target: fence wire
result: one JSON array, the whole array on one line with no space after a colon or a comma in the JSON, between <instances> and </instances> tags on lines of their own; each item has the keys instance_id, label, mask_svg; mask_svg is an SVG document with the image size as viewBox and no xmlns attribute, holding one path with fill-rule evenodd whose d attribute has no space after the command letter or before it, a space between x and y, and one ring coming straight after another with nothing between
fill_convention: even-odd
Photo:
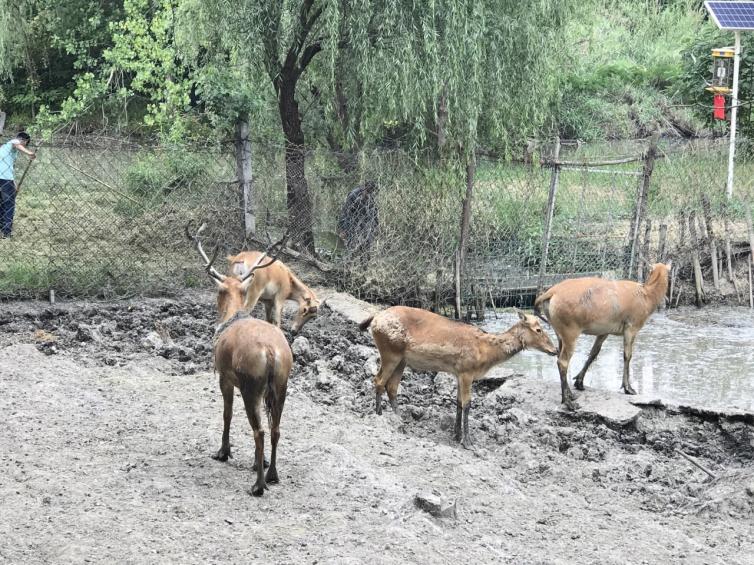
<instances>
[{"instance_id":1,"label":"fence wire","mask_svg":"<svg viewBox=\"0 0 754 565\"><path fill-rule=\"evenodd\" d=\"M233 144L167 146L92 136L54 140L37 147L38 158L30 164L23 154L16 160L15 179L24 178L16 198L11 238L0 239L0 299L42 298L53 288L59 296L112 298L169 294L208 284L195 251L185 235L185 225L207 223L205 248L219 247L218 269L226 269L225 256L247 248L259 249L288 230L295 249L324 268L331 284L363 298L416 305L442 310L452 304L456 283L455 270L466 187L466 167L398 150L376 150L354 154L290 148L271 143L251 143L249 197L244 201L242 175ZM553 208L547 209L554 168L538 164L552 158L552 147L542 143L532 165L479 156L476 162L469 231L459 289L466 314L482 315L486 307L529 303L537 290L568 276L592 275L645 277L647 263L673 258L679 280L691 278L696 253L710 294L725 292L726 283L745 293L739 282L748 262L749 240L746 217L752 197L752 146L746 139L739 142L734 197L726 199L727 140L660 141L646 195L641 195L648 140L605 144L563 144ZM635 255L631 268L626 264L633 243ZM553 213L549 237L546 232L548 214ZM634 162L609 164L637 156Z\"/></svg>"}]
</instances>

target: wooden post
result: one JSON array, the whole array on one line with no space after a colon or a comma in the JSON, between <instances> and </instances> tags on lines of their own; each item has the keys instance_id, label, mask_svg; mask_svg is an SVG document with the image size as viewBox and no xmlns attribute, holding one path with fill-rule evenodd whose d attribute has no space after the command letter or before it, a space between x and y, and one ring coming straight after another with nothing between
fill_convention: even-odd
<instances>
[{"instance_id":1,"label":"wooden post","mask_svg":"<svg viewBox=\"0 0 754 565\"><path fill-rule=\"evenodd\" d=\"M715 239L712 221L711 208L710 200L705 193L702 197L702 203L704 216L706 227L706 236L709 247L711 260L713 280L713 285L716 292L720 292L720 284L718 268L718 256L716 239Z\"/></svg>"},{"instance_id":2,"label":"wooden post","mask_svg":"<svg viewBox=\"0 0 754 565\"><path fill-rule=\"evenodd\" d=\"M242 215L241 219L245 237L256 232L256 221L254 213L254 201L252 187L252 171L251 144L249 138L249 127L247 115L241 115L236 122L234 143L236 160L236 172L239 185L239 197Z\"/></svg>"},{"instance_id":3,"label":"wooden post","mask_svg":"<svg viewBox=\"0 0 754 565\"><path fill-rule=\"evenodd\" d=\"M629 238L629 248L628 257L624 271L624 278L629 279L633 276L636 257L639 251L639 247L640 227L646 213L650 181L653 170L657 152L657 145L659 138L659 133L657 132L650 137L649 145L644 156L644 165L638 192L636 205Z\"/></svg>"},{"instance_id":4,"label":"wooden post","mask_svg":"<svg viewBox=\"0 0 754 565\"><path fill-rule=\"evenodd\" d=\"M459 320L461 319L461 291L460 284L461 286L460 267L460 253L457 248L454 259L454 295L455 318Z\"/></svg>"},{"instance_id":5,"label":"wooden post","mask_svg":"<svg viewBox=\"0 0 754 565\"><path fill-rule=\"evenodd\" d=\"M651 219L647 219L646 222L643 244L639 261L637 267L637 280L640 282L644 282L644 272L646 264L649 262L649 252L652 224Z\"/></svg>"},{"instance_id":6,"label":"wooden post","mask_svg":"<svg viewBox=\"0 0 754 565\"><path fill-rule=\"evenodd\" d=\"M553 217L560 172L560 166L558 162L560 150L560 138L556 137L553 151L552 168L547 207L545 218L545 223L542 238L542 254L539 273L537 289L537 296L543 289L546 270Z\"/></svg>"},{"instance_id":7,"label":"wooden post","mask_svg":"<svg viewBox=\"0 0 754 565\"><path fill-rule=\"evenodd\" d=\"M664 223L660 225L659 230L658 258L659 262L665 263L667 258L666 254L667 242L668 225Z\"/></svg>"},{"instance_id":8,"label":"wooden post","mask_svg":"<svg viewBox=\"0 0 754 565\"><path fill-rule=\"evenodd\" d=\"M466 250L468 243L468 235L470 226L472 201L473 197L473 189L476 163L474 155L472 154L467 157L466 176L466 191L462 206L462 212L460 228L460 238L457 255L456 282L456 288L457 318L460 318L460 307L461 277L465 266Z\"/></svg>"},{"instance_id":9,"label":"wooden post","mask_svg":"<svg viewBox=\"0 0 754 565\"><path fill-rule=\"evenodd\" d=\"M703 280L699 254L699 241L697 231L696 212L692 211L689 215L689 230L692 246L691 253L695 284L696 296L696 303L697 307L702 307L704 300L704 295Z\"/></svg>"},{"instance_id":10,"label":"wooden post","mask_svg":"<svg viewBox=\"0 0 754 565\"><path fill-rule=\"evenodd\" d=\"M733 265L731 247L731 235L730 222L728 216L729 208L726 208L726 212L724 220L724 227L726 235L725 248L727 271L729 282L731 282L736 292L738 303L741 304L741 295L733 270Z\"/></svg>"}]
</instances>

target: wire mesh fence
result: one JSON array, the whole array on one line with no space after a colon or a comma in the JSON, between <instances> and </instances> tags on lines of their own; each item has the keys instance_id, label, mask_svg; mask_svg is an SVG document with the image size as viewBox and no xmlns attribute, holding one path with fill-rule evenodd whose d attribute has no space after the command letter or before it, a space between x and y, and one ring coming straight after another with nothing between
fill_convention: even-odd
<instances>
[{"instance_id":1,"label":"wire mesh fence","mask_svg":"<svg viewBox=\"0 0 754 565\"><path fill-rule=\"evenodd\" d=\"M645 276L648 262L673 258L677 281L694 279L698 261L705 293L724 293L727 285L744 296L750 240L746 218L752 196L752 150L746 139L739 143L734 196L726 199L727 140L660 141L647 176L649 139L607 144L563 144L555 155L553 144L542 143L531 164L478 156L475 164L469 228L462 271L456 274L467 173L465 166L403 151L382 149L350 154L256 142L247 147L248 160L239 159L238 144L167 146L96 136L56 139L36 147L38 157L31 165L22 154L15 163L16 180L24 179L16 196L11 238L0 240L0 298L44 297L51 288L60 296L120 297L167 294L209 284L184 228L206 222L205 247L219 246L218 268L225 270L224 257L246 248L259 249L288 230L293 252L281 258L302 255L323 269L331 284L365 298L441 309L451 305L457 288L465 315L482 315L486 307L529 303L536 291L566 277L590 274L635 278Z\"/></svg>"}]
</instances>

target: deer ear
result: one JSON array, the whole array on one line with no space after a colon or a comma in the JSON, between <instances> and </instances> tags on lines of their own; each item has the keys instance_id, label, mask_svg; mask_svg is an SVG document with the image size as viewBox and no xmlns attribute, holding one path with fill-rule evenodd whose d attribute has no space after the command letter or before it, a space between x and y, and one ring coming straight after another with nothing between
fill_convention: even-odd
<instances>
[{"instance_id":1,"label":"deer ear","mask_svg":"<svg viewBox=\"0 0 754 565\"><path fill-rule=\"evenodd\" d=\"M667 261L666 265L669 272L672 268L672 260L673 259Z\"/></svg>"},{"instance_id":2,"label":"deer ear","mask_svg":"<svg viewBox=\"0 0 754 565\"><path fill-rule=\"evenodd\" d=\"M521 320L524 321L526 321L526 314L520 310L516 309L516 312Z\"/></svg>"}]
</instances>

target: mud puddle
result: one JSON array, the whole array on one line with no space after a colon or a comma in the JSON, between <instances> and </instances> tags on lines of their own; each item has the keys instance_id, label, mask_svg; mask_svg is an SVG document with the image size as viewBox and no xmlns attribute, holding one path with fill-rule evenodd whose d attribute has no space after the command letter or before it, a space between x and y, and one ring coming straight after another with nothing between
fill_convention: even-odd
<instances>
[{"instance_id":1,"label":"mud puddle","mask_svg":"<svg viewBox=\"0 0 754 565\"><path fill-rule=\"evenodd\" d=\"M632 384L638 393L655 396L672 403L693 405L716 409L731 409L754 410L754 311L744 307L684 308L656 312L648 321L637 337L631 364ZM605 390L618 391L621 383L623 362L623 346L621 336L610 336L587 374L585 381L586 386ZM559 377L555 360L527 352L508 362L505 367L548 382L559 382ZM569 378L573 377L584 364L594 340L593 336L580 336L569 370ZM506 329L516 321L516 314L508 312L489 313L481 328L494 332Z\"/></svg>"}]
</instances>

